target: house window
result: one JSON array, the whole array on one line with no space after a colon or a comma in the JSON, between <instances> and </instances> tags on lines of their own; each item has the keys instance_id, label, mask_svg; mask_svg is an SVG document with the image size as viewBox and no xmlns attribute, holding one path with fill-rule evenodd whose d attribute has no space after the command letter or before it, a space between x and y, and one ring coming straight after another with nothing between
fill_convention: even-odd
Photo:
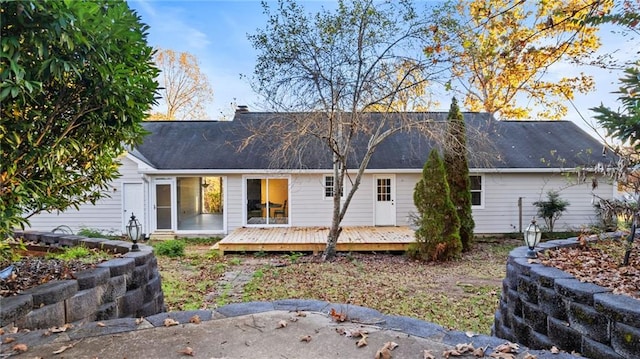
<instances>
[{"instance_id":1,"label":"house window","mask_svg":"<svg viewBox=\"0 0 640 359\"><path fill-rule=\"evenodd\" d=\"M482 206L482 176L476 175L470 175L471 191L471 202L472 206Z\"/></svg>"},{"instance_id":2,"label":"house window","mask_svg":"<svg viewBox=\"0 0 640 359\"><path fill-rule=\"evenodd\" d=\"M324 195L325 199L328 199L333 198L335 191L335 180L334 176L329 175L325 175L324 178ZM340 193L342 197L344 193L343 189Z\"/></svg>"}]
</instances>

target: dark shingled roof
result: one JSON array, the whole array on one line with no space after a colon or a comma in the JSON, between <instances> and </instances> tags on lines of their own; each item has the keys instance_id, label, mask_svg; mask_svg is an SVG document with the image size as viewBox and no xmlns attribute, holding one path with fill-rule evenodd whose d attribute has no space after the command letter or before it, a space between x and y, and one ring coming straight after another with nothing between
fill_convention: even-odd
<instances>
[{"instance_id":1,"label":"dark shingled roof","mask_svg":"<svg viewBox=\"0 0 640 359\"><path fill-rule=\"evenodd\" d=\"M276 135L253 142L241 151L238 150L243 141L252 134L250 128L266 121L286 121L288 114L249 112L237 113L233 121L179 121L145 122L142 126L151 133L130 153L155 168L162 170L198 170L202 169L235 170L264 170L273 169L273 162L269 152L279 143ZM470 169L535 169L571 168L579 166L592 166L600 162L611 163L615 159L608 155L604 157L602 153L603 145L572 122L568 121L496 121L487 114L464 112L464 116L467 126ZM381 143L375 152L368 167L370 169L422 169L433 143L417 133L399 132ZM327 150L314 149L305 152L295 165L287 165L285 169L331 169L330 156ZM445 121L448 113L411 113L402 115L428 117L438 121ZM360 158L366 144L366 138L356 142L361 148L356 150L355 156Z\"/></svg>"}]
</instances>

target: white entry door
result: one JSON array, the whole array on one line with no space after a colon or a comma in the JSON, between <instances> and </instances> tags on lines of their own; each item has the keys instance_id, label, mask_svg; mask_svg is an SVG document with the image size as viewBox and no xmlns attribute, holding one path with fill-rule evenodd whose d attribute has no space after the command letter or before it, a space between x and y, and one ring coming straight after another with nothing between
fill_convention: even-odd
<instances>
[{"instance_id":1,"label":"white entry door","mask_svg":"<svg viewBox=\"0 0 640 359\"><path fill-rule=\"evenodd\" d=\"M375 199L375 226L394 226L396 222L395 195L395 177L392 175L379 175L374 178L375 191L374 189Z\"/></svg>"},{"instance_id":2,"label":"white entry door","mask_svg":"<svg viewBox=\"0 0 640 359\"><path fill-rule=\"evenodd\" d=\"M143 226L142 233L147 233L145 226L144 215L144 206L143 183L124 183L123 186L122 206L123 210L122 227L123 233L126 233L126 226L128 223L132 214L138 219Z\"/></svg>"}]
</instances>

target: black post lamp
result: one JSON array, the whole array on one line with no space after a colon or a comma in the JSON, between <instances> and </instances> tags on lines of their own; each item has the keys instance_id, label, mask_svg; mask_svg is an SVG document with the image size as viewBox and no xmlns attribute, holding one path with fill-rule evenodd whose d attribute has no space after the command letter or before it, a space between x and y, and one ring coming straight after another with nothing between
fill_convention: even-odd
<instances>
[{"instance_id":1,"label":"black post lamp","mask_svg":"<svg viewBox=\"0 0 640 359\"><path fill-rule=\"evenodd\" d=\"M127 233L130 239L132 240L133 244L131 248L131 252L135 252L140 251L137 242L140 238L141 234L141 230L142 228L140 222L136 218L133 212L126 227Z\"/></svg>"},{"instance_id":2,"label":"black post lamp","mask_svg":"<svg viewBox=\"0 0 640 359\"><path fill-rule=\"evenodd\" d=\"M539 243L541 239L541 229L537 226L536 221L534 216L529 225L524 232L524 239L525 243L528 248L527 257L530 258L537 258L537 254L534 250Z\"/></svg>"}]
</instances>

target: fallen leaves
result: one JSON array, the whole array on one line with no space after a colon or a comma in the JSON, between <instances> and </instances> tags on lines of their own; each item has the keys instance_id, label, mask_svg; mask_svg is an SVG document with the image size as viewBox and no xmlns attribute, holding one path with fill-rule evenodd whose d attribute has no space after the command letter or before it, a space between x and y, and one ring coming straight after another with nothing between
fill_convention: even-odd
<instances>
[{"instance_id":1,"label":"fallen leaves","mask_svg":"<svg viewBox=\"0 0 640 359\"><path fill-rule=\"evenodd\" d=\"M163 324L165 327L169 327L179 325L179 322L171 318L166 318L163 323Z\"/></svg>"},{"instance_id":2,"label":"fallen leaves","mask_svg":"<svg viewBox=\"0 0 640 359\"><path fill-rule=\"evenodd\" d=\"M614 294L626 295L640 300L640 256L632 255L629 267L620 265L624 256L626 242L613 239L604 239L593 242L589 245L582 245L574 247L566 247L544 251L544 256L539 260L543 265L559 269L572 275L582 282L593 283L612 290ZM633 246L634 253L640 252L640 241L634 241Z\"/></svg>"},{"instance_id":3,"label":"fallen leaves","mask_svg":"<svg viewBox=\"0 0 640 359\"><path fill-rule=\"evenodd\" d=\"M491 358L498 359L515 359L519 349L519 345L515 343L507 342L498 346L494 350L490 355Z\"/></svg>"},{"instance_id":4,"label":"fallen leaves","mask_svg":"<svg viewBox=\"0 0 640 359\"><path fill-rule=\"evenodd\" d=\"M53 354L60 354L69 349L74 347L74 344L71 344L60 347L58 350L53 351Z\"/></svg>"},{"instance_id":5,"label":"fallen leaves","mask_svg":"<svg viewBox=\"0 0 640 359\"><path fill-rule=\"evenodd\" d=\"M333 308L332 308L329 313L332 319L337 322L342 322L346 321L347 317L346 313L338 312Z\"/></svg>"},{"instance_id":6,"label":"fallen leaves","mask_svg":"<svg viewBox=\"0 0 640 359\"><path fill-rule=\"evenodd\" d=\"M365 335L357 341L356 344L357 347L360 348L368 345L367 340L367 336Z\"/></svg>"},{"instance_id":7,"label":"fallen leaves","mask_svg":"<svg viewBox=\"0 0 640 359\"><path fill-rule=\"evenodd\" d=\"M443 357L445 358L449 358L452 356L461 356L468 353L472 353L476 350L475 349L471 343L466 344L466 343L463 344L457 344L454 349L447 350L443 352Z\"/></svg>"},{"instance_id":8,"label":"fallen leaves","mask_svg":"<svg viewBox=\"0 0 640 359\"><path fill-rule=\"evenodd\" d=\"M19 344L15 344L12 348L13 351L19 353L23 353L27 351L28 351L28 346L25 344L21 344L21 343Z\"/></svg>"},{"instance_id":9,"label":"fallen leaves","mask_svg":"<svg viewBox=\"0 0 640 359\"><path fill-rule=\"evenodd\" d=\"M194 356L195 354L194 350L190 347L186 346L183 350L178 351L178 353L183 355L190 356Z\"/></svg>"},{"instance_id":10,"label":"fallen leaves","mask_svg":"<svg viewBox=\"0 0 640 359\"><path fill-rule=\"evenodd\" d=\"M431 354L428 350L424 350L423 353L423 359L436 359L434 355Z\"/></svg>"},{"instance_id":11,"label":"fallen leaves","mask_svg":"<svg viewBox=\"0 0 640 359\"><path fill-rule=\"evenodd\" d=\"M199 315L195 314L197 315L193 315L189 320L190 323L195 324L199 324L201 323L201 319L200 319Z\"/></svg>"},{"instance_id":12,"label":"fallen leaves","mask_svg":"<svg viewBox=\"0 0 640 359\"><path fill-rule=\"evenodd\" d=\"M398 345L397 343L393 342L386 342L381 349L377 351L374 358L377 359L388 359L392 358L392 356L391 351L395 349Z\"/></svg>"},{"instance_id":13,"label":"fallen leaves","mask_svg":"<svg viewBox=\"0 0 640 359\"><path fill-rule=\"evenodd\" d=\"M4 344L8 344L14 342L16 339L13 337L7 337L3 339L2 343Z\"/></svg>"},{"instance_id":14,"label":"fallen leaves","mask_svg":"<svg viewBox=\"0 0 640 359\"><path fill-rule=\"evenodd\" d=\"M309 335L304 335L306 336L302 336L300 339L301 342L307 342L307 343L311 341L312 337Z\"/></svg>"},{"instance_id":15,"label":"fallen leaves","mask_svg":"<svg viewBox=\"0 0 640 359\"><path fill-rule=\"evenodd\" d=\"M280 320L277 324L276 329L286 328L288 324L287 321L283 320Z\"/></svg>"}]
</instances>

